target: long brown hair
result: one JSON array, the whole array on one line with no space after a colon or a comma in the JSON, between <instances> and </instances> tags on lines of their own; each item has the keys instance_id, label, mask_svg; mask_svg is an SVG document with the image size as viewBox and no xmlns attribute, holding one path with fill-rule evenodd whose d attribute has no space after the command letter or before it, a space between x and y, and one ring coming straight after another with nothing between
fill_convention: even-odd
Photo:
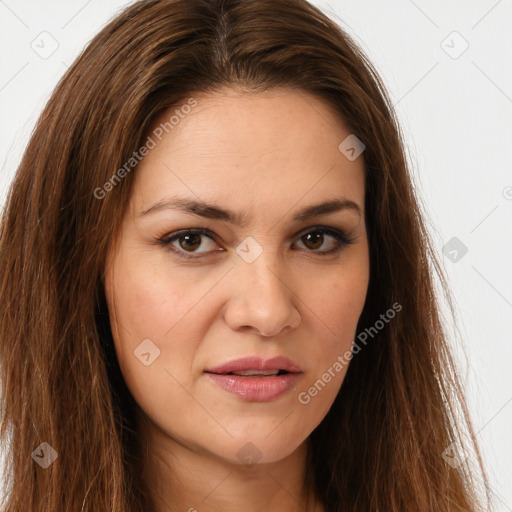
<instances>
[{"instance_id":1,"label":"long brown hair","mask_svg":"<svg viewBox=\"0 0 512 512\"><path fill-rule=\"evenodd\" d=\"M476 479L485 484L486 476L448 346L435 289L436 275L447 291L443 272L432 247L412 185L399 126L388 96L374 68L346 32L306 0L146 0L126 8L97 35L62 78L39 119L8 194L0 232L0 346L2 397L1 439L8 447L4 512L121 511L150 511L150 500L138 471L139 452L134 420L134 402L123 381L113 347L102 282L107 252L117 235L137 167L112 178L142 145L153 120L165 109L183 104L196 93L214 91L226 86L256 92L282 86L311 93L333 105L343 121L365 146L366 213L370 248L370 285L357 332L370 327L396 302L402 310L352 360L345 379L331 410L309 438L307 479L329 511L478 511ZM457 439L468 439L476 464L448 464L442 454ZM46 470L36 463L37 454L51 453L50 446L58 457Z\"/></svg>"}]
</instances>

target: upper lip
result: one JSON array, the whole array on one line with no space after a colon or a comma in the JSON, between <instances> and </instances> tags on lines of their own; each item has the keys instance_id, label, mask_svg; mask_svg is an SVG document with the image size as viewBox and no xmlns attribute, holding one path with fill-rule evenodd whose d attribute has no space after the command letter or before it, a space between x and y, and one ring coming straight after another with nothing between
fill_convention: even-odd
<instances>
[{"instance_id":1,"label":"upper lip","mask_svg":"<svg viewBox=\"0 0 512 512\"><path fill-rule=\"evenodd\" d=\"M302 371L299 365L284 356L279 356L264 360L259 357L251 356L253 357L246 357L233 360L218 366L206 369L205 372L219 374L225 374L231 372L245 370L283 370L292 373L298 373Z\"/></svg>"}]
</instances>

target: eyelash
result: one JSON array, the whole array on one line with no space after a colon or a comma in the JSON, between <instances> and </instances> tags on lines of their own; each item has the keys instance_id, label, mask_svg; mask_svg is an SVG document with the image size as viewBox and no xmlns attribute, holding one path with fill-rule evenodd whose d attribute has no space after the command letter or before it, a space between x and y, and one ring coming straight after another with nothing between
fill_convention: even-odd
<instances>
[{"instance_id":1,"label":"eyelash","mask_svg":"<svg viewBox=\"0 0 512 512\"><path fill-rule=\"evenodd\" d=\"M188 256L186 251L180 250L172 247L171 243L187 235L204 235L215 241L215 236L210 230L203 228L190 228L172 233L159 239L158 243L168 250L180 257L186 259L197 259L203 256ZM305 252L317 253L323 255L328 255L340 252L344 247L354 243L354 238L348 238L344 232L331 228L323 226L314 227L302 233L299 237L299 239L311 233L317 233L326 234L333 237L337 241L337 245L332 249L325 251L308 250ZM218 251L211 251L203 253L197 253L207 255ZM190 252L191 255L196 253Z\"/></svg>"}]
</instances>

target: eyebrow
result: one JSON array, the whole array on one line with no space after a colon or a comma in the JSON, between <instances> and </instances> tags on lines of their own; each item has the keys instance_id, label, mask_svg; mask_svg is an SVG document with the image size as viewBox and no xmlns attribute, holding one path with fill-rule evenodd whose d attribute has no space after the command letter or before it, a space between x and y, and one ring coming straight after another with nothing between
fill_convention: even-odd
<instances>
[{"instance_id":1,"label":"eyebrow","mask_svg":"<svg viewBox=\"0 0 512 512\"><path fill-rule=\"evenodd\" d=\"M247 225L248 219L245 213L240 211L236 212L225 209L213 204L210 204L192 199L174 196L162 200L156 203L147 209L138 213L139 217L158 212L163 210L172 209L210 219L221 220L242 227ZM339 211L348 210L354 211L361 217L362 211L359 205L355 202L349 199L342 197L338 197L321 203L308 206L298 211L293 217L293 221L306 221L314 217L331 214Z\"/></svg>"}]
</instances>

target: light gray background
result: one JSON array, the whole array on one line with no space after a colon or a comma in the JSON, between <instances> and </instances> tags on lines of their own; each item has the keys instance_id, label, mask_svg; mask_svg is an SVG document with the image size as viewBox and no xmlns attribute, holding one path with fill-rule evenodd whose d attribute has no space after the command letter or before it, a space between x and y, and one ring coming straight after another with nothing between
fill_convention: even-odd
<instances>
[{"instance_id":1,"label":"light gray background","mask_svg":"<svg viewBox=\"0 0 512 512\"><path fill-rule=\"evenodd\" d=\"M396 107L405 136L417 190L427 212L427 221L454 294L464 346L454 340L454 349L459 361L472 415L485 458L498 511L512 511L512 372L510 366L512 359L512 274L510 262L512 258L512 67L512 0L433 1L419 0L390 0L382 1L333 0L313 2L333 17L354 36L382 76ZM0 205L4 205L6 192L40 112L59 79L86 44L125 4L115 0L45 0L0 0ZM458 239L448 245L443 254L443 248L454 236ZM467 253L462 256L461 244L467 247Z\"/></svg>"}]
</instances>

